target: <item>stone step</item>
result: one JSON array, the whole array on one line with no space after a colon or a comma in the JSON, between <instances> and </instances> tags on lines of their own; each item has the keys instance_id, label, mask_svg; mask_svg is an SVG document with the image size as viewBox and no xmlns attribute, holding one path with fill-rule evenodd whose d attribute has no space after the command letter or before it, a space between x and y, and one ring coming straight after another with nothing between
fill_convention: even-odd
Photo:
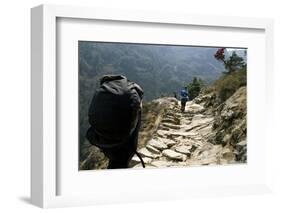
<instances>
[{"instance_id":1,"label":"stone step","mask_svg":"<svg viewBox=\"0 0 281 213\"><path fill-rule=\"evenodd\" d=\"M169 159L174 160L186 160L186 156L185 156L182 154L174 151L170 149L165 149L167 150L163 150L162 154Z\"/></svg>"},{"instance_id":2,"label":"stone step","mask_svg":"<svg viewBox=\"0 0 281 213\"><path fill-rule=\"evenodd\" d=\"M173 118L176 117L178 118L182 116L181 115L180 113L168 112L165 114L165 116Z\"/></svg>"},{"instance_id":3,"label":"stone step","mask_svg":"<svg viewBox=\"0 0 281 213\"><path fill-rule=\"evenodd\" d=\"M205 108L202 106L201 105L190 102L191 103L187 103L186 106L186 112L189 113L198 114L196 113L201 113Z\"/></svg>"},{"instance_id":4,"label":"stone step","mask_svg":"<svg viewBox=\"0 0 281 213\"><path fill-rule=\"evenodd\" d=\"M168 118L164 118L162 119L162 123L170 123L175 125L179 125L180 123L180 119L176 118L172 118L166 117Z\"/></svg>"},{"instance_id":5,"label":"stone step","mask_svg":"<svg viewBox=\"0 0 281 213\"><path fill-rule=\"evenodd\" d=\"M155 154L160 154L161 152L161 151L154 147L150 145L146 145L146 148L151 152Z\"/></svg>"},{"instance_id":6,"label":"stone step","mask_svg":"<svg viewBox=\"0 0 281 213\"><path fill-rule=\"evenodd\" d=\"M138 164L137 164L131 168L138 169L143 169L142 164L140 163ZM157 167L150 164L146 164L145 167L145 169L153 168L157 168Z\"/></svg>"},{"instance_id":7,"label":"stone step","mask_svg":"<svg viewBox=\"0 0 281 213\"><path fill-rule=\"evenodd\" d=\"M162 123L162 126L168 128L172 129L176 129L176 130L180 129L180 126L168 123Z\"/></svg>"},{"instance_id":8,"label":"stone step","mask_svg":"<svg viewBox=\"0 0 281 213\"><path fill-rule=\"evenodd\" d=\"M149 145L159 150L163 150L168 148L168 146L166 144L159 140L152 139L148 141L147 145Z\"/></svg>"},{"instance_id":9,"label":"stone step","mask_svg":"<svg viewBox=\"0 0 281 213\"><path fill-rule=\"evenodd\" d=\"M134 163L140 163L141 161L138 156L134 155L131 161ZM152 162L152 159L147 157L144 157L142 158L145 164L148 164Z\"/></svg>"},{"instance_id":10,"label":"stone step","mask_svg":"<svg viewBox=\"0 0 281 213\"><path fill-rule=\"evenodd\" d=\"M199 118L202 116L198 117L196 117L200 115L195 115L192 120L190 125L195 127L196 126L202 126L210 124L212 122L213 122L214 119L212 118Z\"/></svg>"},{"instance_id":11,"label":"stone step","mask_svg":"<svg viewBox=\"0 0 281 213\"><path fill-rule=\"evenodd\" d=\"M190 157L191 153L192 146L191 145L189 146L183 145L178 147L177 148L176 146L175 151L186 155L189 157Z\"/></svg>"},{"instance_id":12,"label":"stone step","mask_svg":"<svg viewBox=\"0 0 281 213\"><path fill-rule=\"evenodd\" d=\"M162 125L161 125L157 128L160 130L164 130L169 131L170 129L169 128Z\"/></svg>"},{"instance_id":13,"label":"stone step","mask_svg":"<svg viewBox=\"0 0 281 213\"><path fill-rule=\"evenodd\" d=\"M147 148L140 148L142 149L138 150L138 152L142 157L146 157L154 159L159 157L159 155L157 155L147 150Z\"/></svg>"},{"instance_id":14,"label":"stone step","mask_svg":"<svg viewBox=\"0 0 281 213\"><path fill-rule=\"evenodd\" d=\"M186 132L178 131L168 132L166 131L165 133L175 137L179 136L188 137L193 137L199 135L197 134L199 133L190 131Z\"/></svg>"},{"instance_id":15,"label":"stone step","mask_svg":"<svg viewBox=\"0 0 281 213\"><path fill-rule=\"evenodd\" d=\"M151 164L152 166L159 167L169 167L173 164L172 163L168 161L158 160L154 160L156 161L152 161Z\"/></svg>"},{"instance_id":16,"label":"stone step","mask_svg":"<svg viewBox=\"0 0 281 213\"><path fill-rule=\"evenodd\" d=\"M166 138L161 138L160 140L165 143L168 147L169 148L177 144L178 142L177 141Z\"/></svg>"}]
</instances>

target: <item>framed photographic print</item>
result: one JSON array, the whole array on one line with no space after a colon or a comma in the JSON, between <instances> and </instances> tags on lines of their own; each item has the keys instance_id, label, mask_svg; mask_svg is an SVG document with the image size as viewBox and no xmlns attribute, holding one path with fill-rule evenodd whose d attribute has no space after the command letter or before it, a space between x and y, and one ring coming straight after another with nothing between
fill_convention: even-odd
<instances>
[{"instance_id":1,"label":"framed photographic print","mask_svg":"<svg viewBox=\"0 0 281 213\"><path fill-rule=\"evenodd\" d=\"M236 195L270 192L269 154L265 150L270 142L270 111L272 100L270 93L272 73L272 33L273 27L272 20L264 19L153 13L145 11L130 11L62 6L43 5L32 9L32 132L31 193L32 203L41 207L49 207L83 205L103 203L130 202L186 198L190 197Z\"/></svg>"}]
</instances>

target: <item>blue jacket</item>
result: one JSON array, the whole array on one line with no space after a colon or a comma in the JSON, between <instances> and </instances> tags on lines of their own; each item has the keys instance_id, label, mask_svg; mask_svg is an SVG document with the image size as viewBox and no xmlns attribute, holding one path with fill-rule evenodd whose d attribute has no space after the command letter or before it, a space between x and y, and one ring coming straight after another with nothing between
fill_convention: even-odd
<instances>
[{"instance_id":1,"label":"blue jacket","mask_svg":"<svg viewBox=\"0 0 281 213\"><path fill-rule=\"evenodd\" d=\"M183 99L187 99L188 100L189 99L187 90L183 89L180 91L180 99L182 100Z\"/></svg>"}]
</instances>

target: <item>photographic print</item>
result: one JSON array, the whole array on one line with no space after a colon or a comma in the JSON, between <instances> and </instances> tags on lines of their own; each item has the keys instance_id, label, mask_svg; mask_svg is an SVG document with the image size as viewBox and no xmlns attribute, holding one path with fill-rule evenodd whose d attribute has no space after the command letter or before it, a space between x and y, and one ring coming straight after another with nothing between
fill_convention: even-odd
<instances>
[{"instance_id":1,"label":"photographic print","mask_svg":"<svg viewBox=\"0 0 281 213\"><path fill-rule=\"evenodd\" d=\"M78 45L79 57L79 158L79 170L88 170L138 168L155 168L221 165L247 163L247 94L247 48L191 46L177 45L148 44L84 41L79 41Z\"/></svg>"}]
</instances>

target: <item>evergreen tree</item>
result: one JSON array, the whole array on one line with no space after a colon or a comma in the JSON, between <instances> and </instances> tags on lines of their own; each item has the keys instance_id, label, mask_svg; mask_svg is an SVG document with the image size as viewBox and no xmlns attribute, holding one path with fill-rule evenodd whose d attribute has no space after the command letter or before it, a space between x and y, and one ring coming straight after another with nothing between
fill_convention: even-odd
<instances>
[{"instance_id":1,"label":"evergreen tree","mask_svg":"<svg viewBox=\"0 0 281 213\"><path fill-rule=\"evenodd\" d=\"M235 71L239 70L244 67L246 66L246 65L242 57L238 56L236 52L234 51L233 51L231 56L227 59L225 57L225 48L221 48L219 49L218 49L214 56L216 59L223 62L226 70L228 70L228 73L231 73Z\"/></svg>"},{"instance_id":2,"label":"evergreen tree","mask_svg":"<svg viewBox=\"0 0 281 213\"><path fill-rule=\"evenodd\" d=\"M202 80L197 78L198 77L194 77L192 82L191 83L187 85L188 91L188 95L190 100L192 100L199 95L200 92L202 87L203 87L203 82Z\"/></svg>"}]
</instances>

